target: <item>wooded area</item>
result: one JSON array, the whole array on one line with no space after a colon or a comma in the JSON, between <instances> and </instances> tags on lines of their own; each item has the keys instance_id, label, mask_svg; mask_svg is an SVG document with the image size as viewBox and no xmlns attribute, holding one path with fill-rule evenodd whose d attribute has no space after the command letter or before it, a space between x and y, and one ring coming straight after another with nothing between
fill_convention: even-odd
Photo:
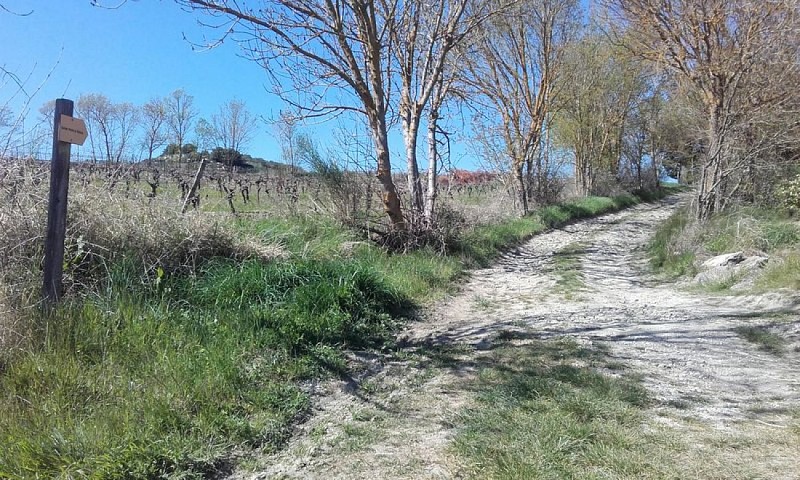
<instances>
[{"instance_id":1,"label":"wooded area","mask_svg":"<svg viewBox=\"0 0 800 480\"><path fill-rule=\"evenodd\" d=\"M586 195L606 192L620 184L640 188L658 181L664 172L698 188L693 208L700 221L731 203L772 201L777 181L793 175L797 157L798 59L798 3L791 1L711 0L693 1L671 0L602 1L583 12L580 2L567 0L479 1L438 1L424 5L401 1L269 1L250 6L228 1L186 0L179 2L198 13L228 20L218 31L242 43L246 52L268 70L279 67L290 75L277 94L301 90L310 95L306 102L291 101L301 114L322 115L343 109L363 114L375 142L375 168L384 190L384 208L395 230L420 225L416 218L432 220L441 113L448 106L472 113L472 137L487 160L513 175L519 211L558 198L566 163L572 163L577 192ZM404 212L391 179L386 130L399 116L405 141L409 196ZM425 212L417 155L418 138L423 112L427 112L429 179ZM331 88L350 93L356 103L331 103Z\"/></svg>"}]
</instances>

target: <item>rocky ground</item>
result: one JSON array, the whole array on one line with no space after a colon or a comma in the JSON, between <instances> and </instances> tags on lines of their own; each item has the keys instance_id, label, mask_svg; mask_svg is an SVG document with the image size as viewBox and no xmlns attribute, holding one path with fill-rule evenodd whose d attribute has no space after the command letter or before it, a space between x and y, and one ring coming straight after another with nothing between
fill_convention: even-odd
<instances>
[{"instance_id":1,"label":"rocky ground","mask_svg":"<svg viewBox=\"0 0 800 480\"><path fill-rule=\"evenodd\" d=\"M745 295L714 295L683 284L665 283L649 275L643 249L657 225L672 213L679 199L672 199L573 224L538 236L502 257L493 267L473 272L459 293L435 305L403 333L404 351L389 355L354 353L352 359L359 371L353 378L316 385L314 412L285 450L246 466L235 476L242 478L463 478L466 474L448 446L456 432L458 414L471 404L474 394L467 385L477 369L473 360L514 331L542 338L570 336L580 342L601 346L627 370L637 373L655 401L648 428L668 429L691 446L685 461L719 465L731 474L719 478L799 478L796 444L783 441L800 405L800 323L797 318L799 299L789 294ZM785 339L780 355L743 340L741 327L764 329ZM444 365L430 352L443 347L455 352L460 361Z\"/></svg>"}]
</instances>

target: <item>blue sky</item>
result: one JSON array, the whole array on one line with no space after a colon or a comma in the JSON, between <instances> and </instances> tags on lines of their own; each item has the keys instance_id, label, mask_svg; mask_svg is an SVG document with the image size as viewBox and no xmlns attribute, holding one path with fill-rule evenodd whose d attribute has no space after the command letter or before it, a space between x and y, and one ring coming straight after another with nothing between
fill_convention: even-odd
<instances>
[{"instance_id":1,"label":"blue sky","mask_svg":"<svg viewBox=\"0 0 800 480\"><path fill-rule=\"evenodd\" d=\"M37 109L47 101L62 97L77 100L82 93L101 93L114 102L131 102L140 106L153 97L163 97L180 87L193 96L200 117L210 118L222 104L234 98L243 100L254 114L267 119L276 118L285 105L272 91L267 73L254 62L242 57L238 45L230 41L209 50L195 48L191 45L215 39L213 31L199 25L195 14L183 10L171 0L129 0L118 9L93 8L89 0L0 0L7 9L21 13L32 11L31 15L19 16L0 11L0 66L26 79L26 89L31 93L41 84L30 104L31 113L26 123L28 129L39 116ZM469 128L469 119L456 115L451 121L451 130L458 132L451 137L453 154L451 160L456 168L480 168L460 132ZM260 121L257 133L245 152L271 160L280 160L280 148L272 126ZM331 121L302 128L324 146L329 144L341 122ZM400 172L404 165L402 137L396 129L389 135L393 166ZM0 82L0 105L9 100L15 88L6 79ZM19 96L10 105L16 111L20 111L20 100ZM101 0L106 5L118 4L123 0ZM421 134L420 149L424 148L424 138ZM424 149L420 159L424 167Z\"/></svg>"},{"instance_id":2,"label":"blue sky","mask_svg":"<svg viewBox=\"0 0 800 480\"><path fill-rule=\"evenodd\" d=\"M274 118L284 106L271 91L268 76L256 63L241 57L237 45L227 43L210 50L194 52L189 41L200 42L212 32L199 26L195 16L180 9L174 2L153 0L129 1L121 8L110 10L91 6L89 0L2 0L2 5L15 12L33 12L27 16L16 16L0 11L0 66L24 78L31 74L25 88L31 93L43 84L32 100L30 125L38 115L38 108L49 100L62 97L76 100L83 93L102 93L115 102L131 102L139 106L153 97L163 97L180 87L193 96L200 116L208 118L225 102L234 98L244 100L255 115ZM262 122L248 150L252 155L278 160L280 149L270 126ZM0 103L6 102L13 93L13 86L3 81L0 85ZM11 102L13 110L19 110L21 97ZM108 0L107 5L119 0Z\"/></svg>"}]
</instances>

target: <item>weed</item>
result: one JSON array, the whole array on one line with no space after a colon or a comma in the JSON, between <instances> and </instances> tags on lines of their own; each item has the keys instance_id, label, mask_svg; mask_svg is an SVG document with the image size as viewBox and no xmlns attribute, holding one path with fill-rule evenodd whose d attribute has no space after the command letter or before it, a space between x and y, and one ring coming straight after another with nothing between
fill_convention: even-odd
<instances>
[{"instance_id":1,"label":"weed","mask_svg":"<svg viewBox=\"0 0 800 480\"><path fill-rule=\"evenodd\" d=\"M749 342L757 345L759 349L776 355L783 355L786 341L778 335L761 326L739 326L733 330L741 337Z\"/></svg>"},{"instance_id":2,"label":"weed","mask_svg":"<svg viewBox=\"0 0 800 480\"><path fill-rule=\"evenodd\" d=\"M344 436L341 447L346 451L352 452L360 450L366 447L372 443L375 435L374 428L371 426L365 426L358 423L348 423L343 426L343 434Z\"/></svg>"},{"instance_id":3,"label":"weed","mask_svg":"<svg viewBox=\"0 0 800 480\"><path fill-rule=\"evenodd\" d=\"M585 287L581 270L581 256L585 251L585 247L578 243L573 243L566 246L560 251L555 254L554 261L554 272L558 278L556 284L556 289L567 298L573 298L576 293Z\"/></svg>"},{"instance_id":4,"label":"weed","mask_svg":"<svg viewBox=\"0 0 800 480\"><path fill-rule=\"evenodd\" d=\"M729 293L732 287L742 281L744 277L744 271L739 273L731 273L717 281L706 283L700 289L701 291L713 293Z\"/></svg>"},{"instance_id":5,"label":"weed","mask_svg":"<svg viewBox=\"0 0 800 480\"><path fill-rule=\"evenodd\" d=\"M378 392L380 387L379 383L373 380L364 380L359 386L360 389L365 395L370 396L374 395Z\"/></svg>"},{"instance_id":6,"label":"weed","mask_svg":"<svg viewBox=\"0 0 800 480\"><path fill-rule=\"evenodd\" d=\"M473 301L474 309L480 311L490 311L494 310L498 307L497 302L479 295L476 295Z\"/></svg>"},{"instance_id":7,"label":"weed","mask_svg":"<svg viewBox=\"0 0 800 480\"><path fill-rule=\"evenodd\" d=\"M695 257L694 252L681 250L678 246L678 240L685 230L689 222L689 215L687 209L680 209L668 218L657 230L648 247L652 266L656 269L672 276L680 276L695 273L693 264Z\"/></svg>"}]
</instances>

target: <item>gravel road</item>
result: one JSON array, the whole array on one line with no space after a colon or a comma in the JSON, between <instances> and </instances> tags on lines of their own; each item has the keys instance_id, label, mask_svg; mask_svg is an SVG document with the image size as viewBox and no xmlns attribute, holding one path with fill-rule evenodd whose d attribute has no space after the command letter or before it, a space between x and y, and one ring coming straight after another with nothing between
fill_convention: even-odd
<instances>
[{"instance_id":1,"label":"gravel road","mask_svg":"<svg viewBox=\"0 0 800 480\"><path fill-rule=\"evenodd\" d=\"M612 357L639 376L655 401L651 414L654 423L687 434L699 449L710 448L717 461L731 465L761 463L747 478L797 478L797 455L786 455L784 448L795 448L795 444L770 447L795 422L800 400L800 326L797 297L788 294L746 295L714 295L689 288L686 284L663 283L649 274L643 249L657 226L676 209L679 197L576 223L537 236L519 248L509 252L491 267L474 271L459 293L437 304L402 335L408 345L457 345L464 349L466 359L492 347L499 335L517 330L543 338L568 336L584 343L602 345ZM471 401L473 393L463 386L473 371L466 360L460 370L435 368L397 355L354 354L353 360L362 370L352 379L317 385L314 413L285 450L267 458L250 471L236 474L241 478L461 478L458 463L446 448L454 434L454 419ZM782 356L764 351L740 338L734 329L744 326L764 327L782 336L788 344ZM574 271L579 272L578 281L565 288L559 262L567 251ZM728 449L722 439L747 437L750 447Z\"/></svg>"}]
</instances>

